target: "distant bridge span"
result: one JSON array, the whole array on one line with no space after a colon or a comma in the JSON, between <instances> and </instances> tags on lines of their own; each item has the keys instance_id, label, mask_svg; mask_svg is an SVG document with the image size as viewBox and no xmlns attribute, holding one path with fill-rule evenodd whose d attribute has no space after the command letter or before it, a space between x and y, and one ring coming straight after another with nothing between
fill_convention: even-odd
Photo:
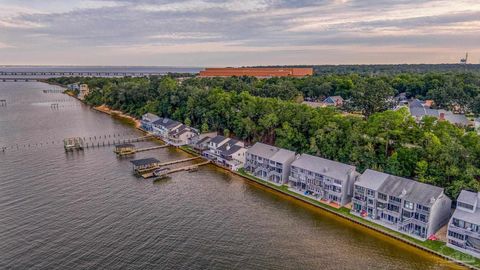
<instances>
[{"instance_id":1,"label":"distant bridge span","mask_svg":"<svg viewBox=\"0 0 480 270\"><path fill-rule=\"evenodd\" d=\"M109 78L132 77L157 76L165 75L165 73L138 72L12 72L0 71L0 81L32 81L44 79L63 77L98 77Z\"/></svg>"}]
</instances>

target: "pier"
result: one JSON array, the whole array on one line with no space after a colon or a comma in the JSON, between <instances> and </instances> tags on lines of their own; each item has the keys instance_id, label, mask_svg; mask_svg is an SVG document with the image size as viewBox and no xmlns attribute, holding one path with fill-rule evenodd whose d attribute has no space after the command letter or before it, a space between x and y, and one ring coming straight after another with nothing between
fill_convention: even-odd
<instances>
[{"instance_id":1,"label":"pier","mask_svg":"<svg viewBox=\"0 0 480 270\"><path fill-rule=\"evenodd\" d=\"M139 152L143 152L148 151L165 148L169 147L169 145L163 145L150 147L142 148L138 148L138 149L132 144L127 143L123 144L115 145L114 153L115 153L119 156L131 155L136 153Z\"/></svg>"},{"instance_id":2,"label":"pier","mask_svg":"<svg viewBox=\"0 0 480 270\"><path fill-rule=\"evenodd\" d=\"M79 138L83 140L83 149L104 147L108 147L124 143L140 142L148 140L153 137L150 135L145 136L130 138L125 138L126 136L130 136L135 135L132 133L124 134L109 134L92 136L88 137L86 136L82 137L78 136L71 138ZM0 151L5 152L25 150L32 150L32 149L65 144L64 139L60 140L55 138L45 138L44 141L37 142L19 143L14 143L10 145L0 145ZM146 148L146 151L151 150L150 148Z\"/></svg>"},{"instance_id":3,"label":"pier","mask_svg":"<svg viewBox=\"0 0 480 270\"><path fill-rule=\"evenodd\" d=\"M78 137L73 137L75 138L67 138L63 140L64 144L64 147L65 151L82 150L84 149L84 141L82 138Z\"/></svg>"},{"instance_id":4,"label":"pier","mask_svg":"<svg viewBox=\"0 0 480 270\"><path fill-rule=\"evenodd\" d=\"M48 89L46 90L42 90L44 94L45 93L62 93L66 90L60 89Z\"/></svg>"},{"instance_id":5,"label":"pier","mask_svg":"<svg viewBox=\"0 0 480 270\"><path fill-rule=\"evenodd\" d=\"M188 165L176 168L171 168L159 177L158 177L152 180L154 181L160 178L162 178L170 174L171 174L182 171L192 171L197 169L201 166L203 166L208 164L212 161L205 161L200 163L189 165ZM153 172L149 172L151 173L142 174L142 177L145 179L151 178L155 176Z\"/></svg>"},{"instance_id":6,"label":"pier","mask_svg":"<svg viewBox=\"0 0 480 270\"><path fill-rule=\"evenodd\" d=\"M192 157L190 158L181 159L160 163L156 158L151 158L136 160L131 161L134 167L133 168L136 173L141 176L145 179L149 178L154 177L153 171L162 167L195 160L202 158L200 157ZM181 170L185 170L194 165L198 165L199 164L194 164L186 167ZM174 172L179 170L175 167L175 169L170 170L169 174L173 170Z\"/></svg>"}]
</instances>

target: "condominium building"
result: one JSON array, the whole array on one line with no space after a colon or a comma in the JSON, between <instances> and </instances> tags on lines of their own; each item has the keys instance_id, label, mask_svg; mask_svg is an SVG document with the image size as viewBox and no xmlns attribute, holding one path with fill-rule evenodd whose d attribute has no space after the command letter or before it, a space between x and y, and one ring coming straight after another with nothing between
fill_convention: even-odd
<instances>
[{"instance_id":1,"label":"condominium building","mask_svg":"<svg viewBox=\"0 0 480 270\"><path fill-rule=\"evenodd\" d=\"M355 180L359 174L354 166L306 154L303 154L291 164L289 178L288 182L291 190L295 191L319 200L335 204L339 206L343 206L351 201L353 190L353 185Z\"/></svg>"},{"instance_id":2,"label":"condominium building","mask_svg":"<svg viewBox=\"0 0 480 270\"><path fill-rule=\"evenodd\" d=\"M358 179L354 186L354 194L352 200L352 206L351 213L365 218L389 228L424 241L429 237L437 232L441 227L447 223L450 217L451 205L451 201L444 193L443 188L437 187L412 180L371 170L366 170Z\"/></svg>"},{"instance_id":3,"label":"condominium building","mask_svg":"<svg viewBox=\"0 0 480 270\"><path fill-rule=\"evenodd\" d=\"M282 185L287 183L291 163L295 160L295 152L262 143L257 143L247 150L246 156L245 167L246 171L261 179L271 182L278 185Z\"/></svg>"},{"instance_id":4,"label":"condominium building","mask_svg":"<svg viewBox=\"0 0 480 270\"><path fill-rule=\"evenodd\" d=\"M449 222L447 237L447 245L462 252L467 253L476 257L480 258L480 211L478 208L480 194L478 193L462 190L457 200L457 206L455 211Z\"/></svg>"}]
</instances>

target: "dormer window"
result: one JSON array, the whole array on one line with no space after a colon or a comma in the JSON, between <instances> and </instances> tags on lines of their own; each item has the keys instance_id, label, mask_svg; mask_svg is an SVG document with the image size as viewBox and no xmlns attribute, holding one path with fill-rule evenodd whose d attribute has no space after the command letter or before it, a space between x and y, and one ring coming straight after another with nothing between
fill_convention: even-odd
<instances>
[{"instance_id":1,"label":"dormer window","mask_svg":"<svg viewBox=\"0 0 480 270\"><path fill-rule=\"evenodd\" d=\"M473 211L474 207L473 205L461 202L457 202L457 207L460 207L468 210Z\"/></svg>"}]
</instances>

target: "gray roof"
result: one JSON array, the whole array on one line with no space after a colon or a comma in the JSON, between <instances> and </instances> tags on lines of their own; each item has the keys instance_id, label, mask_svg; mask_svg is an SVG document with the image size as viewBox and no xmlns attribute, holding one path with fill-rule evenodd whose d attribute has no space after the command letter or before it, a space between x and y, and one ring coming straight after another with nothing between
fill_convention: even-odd
<instances>
[{"instance_id":1,"label":"gray roof","mask_svg":"<svg viewBox=\"0 0 480 270\"><path fill-rule=\"evenodd\" d=\"M150 119L151 123L152 122L156 121L160 119L160 117L154 114L150 113L147 113L143 115L143 118L147 118Z\"/></svg>"},{"instance_id":2,"label":"gray roof","mask_svg":"<svg viewBox=\"0 0 480 270\"><path fill-rule=\"evenodd\" d=\"M462 190L460 194L457 199L458 202L463 202L468 204L475 205L476 202L478 198L478 193L473 192L465 190Z\"/></svg>"},{"instance_id":3,"label":"gray roof","mask_svg":"<svg viewBox=\"0 0 480 270\"><path fill-rule=\"evenodd\" d=\"M390 175L385 173L380 172L368 169L360 176L355 184L372 190L378 190L383 183L387 180Z\"/></svg>"},{"instance_id":4,"label":"gray roof","mask_svg":"<svg viewBox=\"0 0 480 270\"><path fill-rule=\"evenodd\" d=\"M445 116L445 120L449 121L451 123L465 126L469 125L469 121L464 114L454 114L450 112L446 112L444 118Z\"/></svg>"},{"instance_id":5,"label":"gray roof","mask_svg":"<svg viewBox=\"0 0 480 270\"><path fill-rule=\"evenodd\" d=\"M167 118L161 118L153 122L154 125L162 126L168 129L173 128L181 124L180 122Z\"/></svg>"},{"instance_id":6,"label":"gray roof","mask_svg":"<svg viewBox=\"0 0 480 270\"><path fill-rule=\"evenodd\" d=\"M302 154L299 158L292 163L292 167L293 166L317 173L340 180L348 180L350 174L356 171L356 167L346 164L326 159L319 157L306 154Z\"/></svg>"},{"instance_id":7,"label":"gray roof","mask_svg":"<svg viewBox=\"0 0 480 270\"><path fill-rule=\"evenodd\" d=\"M134 160L130 161L133 165L138 166L151 165L149 164L160 163L158 162L160 161L155 158L145 158L147 159L142 159Z\"/></svg>"},{"instance_id":8,"label":"gray roof","mask_svg":"<svg viewBox=\"0 0 480 270\"><path fill-rule=\"evenodd\" d=\"M228 157L235 153L243 148L244 147L242 147L238 145L231 145L230 148L221 150L221 155L225 157ZM226 145L228 144L223 144Z\"/></svg>"},{"instance_id":9,"label":"gray roof","mask_svg":"<svg viewBox=\"0 0 480 270\"><path fill-rule=\"evenodd\" d=\"M394 196L412 202L428 206L432 205L436 199L440 197L443 193L443 188L438 187L418 182L413 180L392 175L389 176L382 186L377 191L385 194Z\"/></svg>"},{"instance_id":10,"label":"gray roof","mask_svg":"<svg viewBox=\"0 0 480 270\"><path fill-rule=\"evenodd\" d=\"M201 139L197 142L195 143L198 145L204 143L208 143L211 139L211 138L207 136Z\"/></svg>"},{"instance_id":11,"label":"gray roof","mask_svg":"<svg viewBox=\"0 0 480 270\"><path fill-rule=\"evenodd\" d=\"M210 142L213 143L218 144L225 140L226 139L227 139L226 137L219 135L217 135L217 136L211 139Z\"/></svg>"},{"instance_id":12,"label":"gray roof","mask_svg":"<svg viewBox=\"0 0 480 270\"><path fill-rule=\"evenodd\" d=\"M271 160L281 163L282 163L295 156L295 152L288 150L269 145L263 143L257 142L257 143L248 149L247 152L254 155Z\"/></svg>"}]
</instances>

